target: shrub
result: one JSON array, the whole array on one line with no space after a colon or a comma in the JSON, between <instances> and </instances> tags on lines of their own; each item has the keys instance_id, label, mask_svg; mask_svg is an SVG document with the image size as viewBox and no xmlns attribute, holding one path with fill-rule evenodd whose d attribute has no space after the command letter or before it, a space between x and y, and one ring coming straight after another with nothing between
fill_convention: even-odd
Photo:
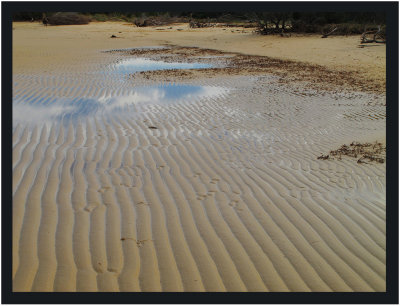
<instances>
[{"instance_id":1,"label":"shrub","mask_svg":"<svg viewBox=\"0 0 400 306\"><path fill-rule=\"evenodd\" d=\"M103 22L108 20L108 16L105 14L100 13L96 13L92 15L91 19L94 20Z\"/></svg>"},{"instance_id":2,"label":"shrub","mask_svg":"<svg viewBox=\"0 0 400 306\"><path fill-rule=\"evenodd\" d=\"M297 20L292 22L292 27L290 31L298 33L327 33L336 28L338 28L330 35L354 35L361 34L365 31L370 31L377 30L378 26L373 24L367 25L365 24L347 23L331 24L319 25L315 23L307 23L301 20ZM384 25L382 28L382 32L385 33L386 28Z\"/></svg>"},{"instance_id":3,"label":"shrub","mask_svg":"<svg viewBox=\"0 0 400 306\"><path fill-rule=\"evenodd\" d=\"M168 25L181 21L181 19L177 17L169 17L169 16L165 14L165 15L161 16L163 15L152 17L145 17L135 18L133 22L137 27L158 26L164 26Z\"/></svg>"},{"instance_id":4,"label":"shrub","mask_svg":"<svg viewBox=\"0 0 400 306\"><path fill-rule=\"evenodd\" d=\"M316 24L306 22L302 20L294 20L292 23L292 30L293 32L302 33L319 33L321 30L321 26Z\"/></svg>"},{"instance_id":5,"label":"shrub","mask_svg":"<svg viewBox=\"0 0 400 306\"><path fill-rule=\"evenodd\" d=\"M47 19L50 25L76 25L87 24L90 22L90 18L87 16L82 15L77 13L69 12L58 12L60 13L56 13Z\"/></svg>"}]
</instances>

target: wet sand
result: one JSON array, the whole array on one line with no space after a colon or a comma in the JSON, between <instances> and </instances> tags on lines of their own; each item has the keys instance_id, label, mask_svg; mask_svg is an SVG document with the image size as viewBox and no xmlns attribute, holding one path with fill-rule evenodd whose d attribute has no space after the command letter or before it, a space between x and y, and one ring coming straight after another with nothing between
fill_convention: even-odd
<instances>
[{"instance_id":1,"label":"wet sand","mask_svg":"<svg viewBox=\"0 0 400 306\"><path fill-rule=\"evenodd\" d=\"M358 164L357 159L345 156L341 159L321 160L317 157L352 142L385 142L386 112L384 91L358 87L352 91L335 84L319 89L309 85L313 80L282 82L283 75L265 71L242 71L231 75L225 72L189 71L195 75L184 79L175 71L122 77L116 73L116 62L133 55L101 51L166 44L201 47L252 55L272 56L251 33L237 33L222 29L177 31L178 25L171 30L141 29L115 23L93 24L86 26L43 27L38 24L15 23L13 42L13 287L14 291L334 291L386 291L386 163L369 162ZM182 94L179 99L166 99L168 83L202 88L203 95ZM317 55L301 61L338 72L343 68ZM368 56L381 56L381 47L355 50L357 57L369 64ZM375 62L375 78L383 82L381 62ZM282 52L282 59L300 60L305 51L300 50L294 57ZM335 56L340 56L351 38L331 38L344 44ZM136 89L150 84L159 86L146 93ZM241 47L239 36L247 37L249 44ZM222 40L219 46L211 39L212 35ZM156 75L171 78L166 81ZM123 37L111 39L112 34Z\"/></svg>"}]
</instances>

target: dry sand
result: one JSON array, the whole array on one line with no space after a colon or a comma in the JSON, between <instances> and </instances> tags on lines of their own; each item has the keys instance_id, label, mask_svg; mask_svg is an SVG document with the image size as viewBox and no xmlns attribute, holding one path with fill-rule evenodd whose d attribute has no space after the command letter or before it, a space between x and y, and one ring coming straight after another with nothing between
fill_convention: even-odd
<instances>
[{"instance_id":1,"label":"dry sand","mask_svg":"<svg viewBox=\"0 0 400 306\"><path fill-rule=\"evenodd\" d=\"M119 23L95 23L85 26L45 27L36 23L14 23L13 35L13 291L386 291L386 163L370 162L359 164L355 158L321 160L316 157L355 141L364 142L385 141L386 112L384 87L385 79L385 46L358 48L358 37L335 37L321 40L318 36L288 38L256 36L247 29L221 28L189 30L185 24L171 27L137 28ZM122 78L114 73L115 63L134 54L100 51L165 44L205 48L241 54L235 71L198 71L186 79L174 71ZM187 95L179 101L161 103L159 88L150 98L134 90L138 87L161 82L164 78L194 86L205 85L206 96ZM279 62L279 72L244 67L248 55L267 56L301 62L298 67L308 67L306 78L285 82L294 72L288 62ZM345 72L352 75L344 87L326 77ZM313 71L323 76L313 85ZM369 88L369 80L376 81L380 86ZM266 67L270 59L262 58ZM349 89L354 80L355 90ZM121 38L109 38L113 34Z\"/></svg>"}]
</instances>

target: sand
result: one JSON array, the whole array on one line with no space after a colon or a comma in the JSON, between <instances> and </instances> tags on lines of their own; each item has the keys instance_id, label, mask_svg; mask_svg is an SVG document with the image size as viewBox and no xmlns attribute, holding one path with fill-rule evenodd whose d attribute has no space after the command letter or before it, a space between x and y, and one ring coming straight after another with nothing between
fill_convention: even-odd
<instances>
[{"instance_id":1,"label":"sand","mask_svg":"<svg viewBox=\"0 0 400 306\"><path fill-rule=\"evenodd\" d=\"M322 160L317 157L352 142L385 142L386 114L385 94L381 88L344 87L323 77L316 84L331 84L327 87L311 86L313 73L303 81L284 82L284 68L288 77L294 72L284 63L276 75L272 71L243 69L244 58L238 64L237 73L198 71L186 79L174 71L121 78L114 73L113 63L132 54L102 51L143 46L172 45L179 51L182 46L206 48L235 54L265 56L298 62L305 67L318 67L336 73L350 72L356 84L385 83L385 46L358 48L358 37L335 37L324 39L314 36L284 38L257 36L249 30L230 28L188 29L186 24L167 27L138 28L120 23L93 23L83 26L45 27L37 23L13 23L13 291L186 291L365 292L386 290L386 163L371 162L357 163L357 158L347 157ZM151 84L166 85L166 82L191 86L205 86L208 96L188 95L178 101L162 104L155 94L143 103L134 88ZM56 98L72 102L56 108ZM68 111L75 108L78 116L76 121ZM105 102L96 109L93 101Z\"/></svg>"}]
</instances>

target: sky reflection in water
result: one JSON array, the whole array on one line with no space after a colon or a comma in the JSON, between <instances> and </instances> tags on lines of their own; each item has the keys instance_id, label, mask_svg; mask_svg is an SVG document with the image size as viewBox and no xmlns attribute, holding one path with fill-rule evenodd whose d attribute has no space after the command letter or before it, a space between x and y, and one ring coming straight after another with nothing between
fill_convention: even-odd
<instances>
[{"instance_id":1,"label":"sky reflection in water","mask_svg":"<svg viewBox=\"0 0 400 306\"><path fill-rule=\"evenodd\" d=\"M113 112L130 112L134 113L138 111L137 106L153 105L162 105L172 103L176 103L183 100L188 101L201 98L209 98L227 92L226 88L207 86L203 86L176 84L171 85L138 87L132 89L130 93L126 95L109 96L100 98L86 97L60 97L49 95L33 97L20 97L13 101L13 121L15 124L22 123L34 123L58 121L64 119L75 119ZM111 71L123 77L128 74L143 71L148 71L172 69L189 69L208 68L213 66L205 63L188 63L156 61L144 58L129 58L120 60L106 69L107 73ZM94 71L94 75L100 72Z\"/></svg>"},{"instance_id":2,"label":"sky reflection in water","mask_svg":"<svg viewBox=\"0 0 400 306\"><path fill-rule=\"evenodd\" d=\"M120 61L113 66L116 72L123 74L136 73L134 72L147 71L161 70L174 69L190 69L211 68L212 66L211 64L201 63L192 63L170 62L158 61L142 58L131 58L127 59L124 59Z\"/></svg>"},{"instance_id":3,"label":"sky reflection in water","mask_svg":"<svg viewBox=\"0 0 400 306\"><path fill-rule=\"evenodd\" d=\"M135 112L137 106L156 105L164 105L174 103L185 100L190 101L194 99L211 98L226 93L228 89L220 87L208 86L186 85L178 85L136 87L131 94L123 96L108 97L96 98L64 98L66 97L54 98L44 97L38 100L33 103L21 101L13 106L13 122L16 124L20 122L27 123L33 123L57 121L64 119L76 119L103 113L131 112Z\"/></svg>"}]
</instances>

